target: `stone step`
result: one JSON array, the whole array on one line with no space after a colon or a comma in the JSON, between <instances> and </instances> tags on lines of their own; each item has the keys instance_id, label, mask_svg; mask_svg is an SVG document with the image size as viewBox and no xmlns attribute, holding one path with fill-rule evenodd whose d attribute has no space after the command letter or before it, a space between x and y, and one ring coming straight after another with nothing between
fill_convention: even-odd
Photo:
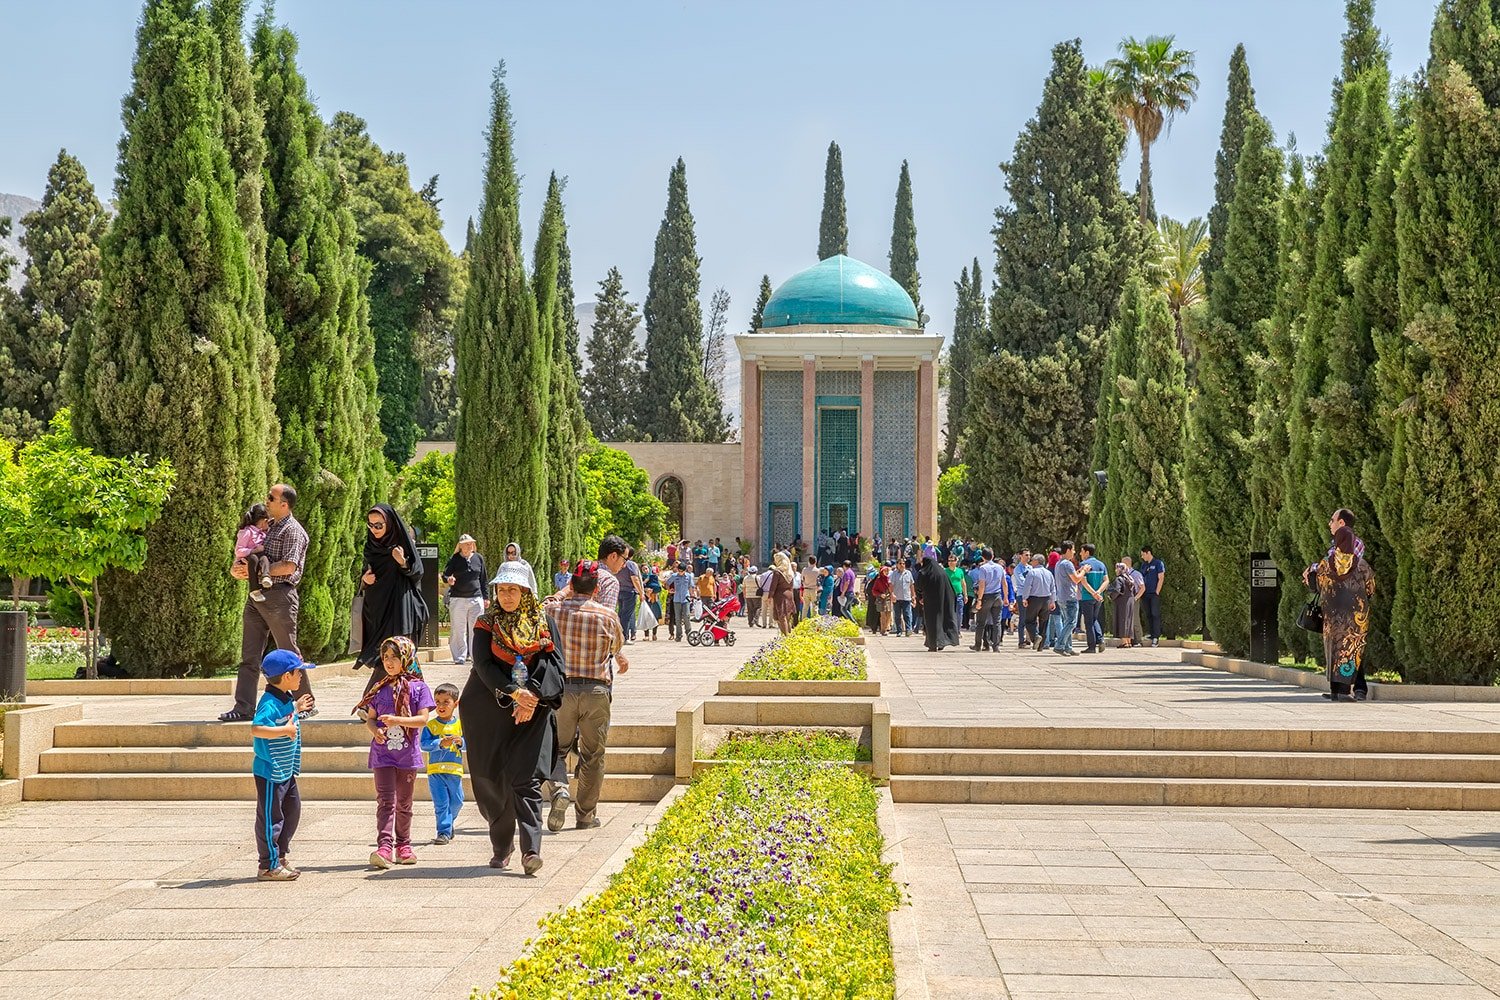
<instances>
[{"instance_id":1,"label":"stone step","mask_svg":"<svg viewBox=\"0 0 1500 1000\"><path fill-rule=\"evenodd\" d=\"M785 727L847 727L870 725L873 698L853 699L842 697L769 698L760 696L716 696L704 702L704 725L715 725Z\"/></svg>"},{"instance_id":2,"label":"stone step","mask_svg":"<svg viewBox=\"0 0 1500 1000\"><path fill-rule=\"evenodd\" d=\"M174 748L220 747L250 747L249 723L196 722L131 724L84 721L59 725L54 732L54 747L151 747ZM345 747L368 745L368 736L362 724L352 719L327 719L320 717L304 723L302 730L304 747ZM608 741L612 747L656 748L674 746L675 726L611 724Z\"/></svg>"},{"instance_id":3,"label":"stone step","mask_svg":"<svg viewBox=\"0 0 1500 1000\"><path fill-rule=\"evenodd\" d=\"M257 791L250 773L96 773L38 774L24 780L24 799L44 801L141 800L179 801L196 800L234 800L253 803ZM374 786L369 774L305 773L298 777L299 791L304 800L374 800ZM657 802L675 785L675 779L669 775L620 773L605 775L601 797L604 801ZM415 799L430 799L426 780L416 781ZM467 800L473 801L471 782L465 780Z\"/></svg>"},{"instance_id":4,"label":"stone step","mask_svg":"<svg viewBox=\"0 0 1500 1000\"><path fill-rule=\"evenodd\" d=\"M1407 809L1489 811L1500 809L1500 785L1454 782L1339 782L1172 778L893 776L889 786L895 802L1067 805L1149 805L1239 807Z\"/></svg>"},{"instance_id":5,"label":"stone step","mask_svg":"<svg viewBox=\"0 0 1500 1000\"><path fill-rule=\"evenodd\" d=\"M1308 752L1252 753L1217 751L1045 750L1005 749L965 750L937 749L893 749L891 763L893 776L971 776L1223 779L1275 781L1294 780L1333 782L1437 782L1482 783L1500 781L1494 757L1484 755L1386 754L1335 754Z\"/></svg>"},{"instance_id":6,"label":"stone step","mask_svg":"<svg viewBox=\"0 0 1500 1000\"><path fill-rule=\"evenodd\" d=\"M253 752L250 746L234 747L78 747L56 748L40 753L39 766L42 774L94 773L104 774L155 773L219 773L242 774L250 772ZM674 775L675 755L671 747L639 748L610 746L606 752L605 773ZM329 747L309 746L303 749L303 769L310 774L368 773L368 746Z\"/></svg>"},{"instance_id":7,"label":"stone step","mask_svg":"<svg viewBox=\"0 0 1500 1000\"><path fill-rule=\"evenodd\" d=\"M896 725L892 727L892 749L1015 750L1097 750L1272 753L1284 752L1452 754L1500 755L1500 731L1429 731L1295 728L1291 729L1154 727L934 725Z\"/></svg>"}]
</instances>

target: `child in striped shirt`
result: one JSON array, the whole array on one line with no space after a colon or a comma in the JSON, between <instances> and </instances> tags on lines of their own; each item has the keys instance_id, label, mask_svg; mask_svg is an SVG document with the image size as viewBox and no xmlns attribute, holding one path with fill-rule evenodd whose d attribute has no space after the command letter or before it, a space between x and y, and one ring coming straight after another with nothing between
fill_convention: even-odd
<instances>
[{"instance_id":1,"label":"child in striped shirt","mask_svg":"<svg viewBox=\"0 0 1500 1000\"><path fill-rule=\"evenodd\" d=\"M456 714L460 691L453 683L442 683L434 691L435 715L420 732L420 745L427 758L427 775L436 818L437 836L432 843L445 846L452 841L456 817L464 804L462 751L464 746L461 721Z\"/></svg>"},{"instance_id":2,"label":"child in striped shirt","mask_svg":"<svg viewBox=\"0 0 1500 1000\"><path fill-rule=\"evenodd\" d=\"M301 873L289 865L286 855L300 819L300 798L296 778L300 771L301 739L298 711L311 708L312 695L296 698L295 691L301 686L303 671L314 668L293 651L280 649L265 655L261 669L267 680L267 687L256 708L251 724L253 743L253 771L257 794L255 831L259 863L257 878L263 881L291 881Z\"/></svg>"}]
</instances>

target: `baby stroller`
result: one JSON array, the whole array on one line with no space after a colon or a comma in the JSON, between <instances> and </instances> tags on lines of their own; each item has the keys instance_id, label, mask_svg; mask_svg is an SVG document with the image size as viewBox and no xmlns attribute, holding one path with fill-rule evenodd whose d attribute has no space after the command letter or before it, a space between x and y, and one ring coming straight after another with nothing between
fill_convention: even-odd
<instances>
[{"instance_id":1,"label":"baby stroller","mask_svg":"<svg viewBox=\"0 0 1500 1000\"><path fill-rule=\"evenodd\" d=\"M727 645L734 645L736 637L728 625L730 617L742 608L737 594L731 592L729 596L710 603L705 603L698 618L689 624L687 635L687 642L693 646L703 645L712 647L722 641Z\"/></svg>"}]
</instances>

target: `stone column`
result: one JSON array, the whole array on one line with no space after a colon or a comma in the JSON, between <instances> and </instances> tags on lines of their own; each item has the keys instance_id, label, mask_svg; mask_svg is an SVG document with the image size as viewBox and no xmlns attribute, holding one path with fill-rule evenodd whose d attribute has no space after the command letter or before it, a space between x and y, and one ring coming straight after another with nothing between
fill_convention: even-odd
<instances>
[{"instance_id":1,"label":"stone column","mask_svg":"<svg viewBox=\"0 0 1500 1000\"><path fill-rule=\"evenodd\" d=\"M803 355L803 468L801 522L801 534L805 542L810 542L815 536L816 513L814 509L816 493L815 489L816 417L816 364L814 355Z\"/></svg>"},{"instance_id":2,"label":"stone column","mask_svg":"<svg viewBox=\"0 0 1500 1000\"><path fill-rule=\"evenodd\" d=\"M748 359L742 361L741 391L742 439L742 522L743 538L753 542L752 551L761 552L765 541L761 536L760 523L762 503L761 495L762 473L760 429L761 403L758 360Z\"/></svg>"},{"instance_id":3,"label":"stone column","mask_svg":"<svg viewBox=\"0 0 1500 1000\"><path fill-rule=\"evenodd\" d=\"M917 384L916 498L914 532L937 538L936 482L937 478L936 420L937 410L936 366L932 360L922 360L919 364Z\"/></svg>"},{"instance_id":4,"label":"stone column","mask_svg":"<svg viewBox=\"0 0 1500 1000\"><path fill-rule=\"evenodd\" d=\"M860 451L859 502L859 530L864 536L872 538L879 533L879 527L876 523L874 492L874 360L872 355L863 355L861 361Z\"/></svg>"}]
</instances>

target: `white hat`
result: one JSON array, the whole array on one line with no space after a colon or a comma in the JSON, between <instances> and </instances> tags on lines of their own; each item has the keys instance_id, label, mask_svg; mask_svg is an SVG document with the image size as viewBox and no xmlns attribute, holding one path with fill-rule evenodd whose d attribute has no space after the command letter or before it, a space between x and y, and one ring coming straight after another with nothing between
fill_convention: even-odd
<instances>
[{"instance_id":1,"label":"white hat","mask_svg":"<svg viewBox=\"0 0 1500 1000\"><path fill-rule=\"evenodd\" d=\"M509 561L501 564L495 576L490 582L491 587L503 584L511 584L519 586L528 591L532 590L531 577L528 573L526 565L517 561Z\"/></svg>"},{"instance_id":2,"label":"white hat","mask_svg":"<svg viewBox=\"0 0 1500 1000\"><path fill-rule=\"evenodd\" d=\"M462 534L458 539L459 544L476 542L473 536L468 534Z\"/></svg>"},{"instance_id":3,"label":"white hat","mask_svg":"<svg viewBox=\"0 0 1500 1000\"><path fill-rule=\"evenodd\" d=\"M748 572L751 574L755 574L759 572L758 567L754 566L751 566Z\"/></svg>"}]
</instances>

